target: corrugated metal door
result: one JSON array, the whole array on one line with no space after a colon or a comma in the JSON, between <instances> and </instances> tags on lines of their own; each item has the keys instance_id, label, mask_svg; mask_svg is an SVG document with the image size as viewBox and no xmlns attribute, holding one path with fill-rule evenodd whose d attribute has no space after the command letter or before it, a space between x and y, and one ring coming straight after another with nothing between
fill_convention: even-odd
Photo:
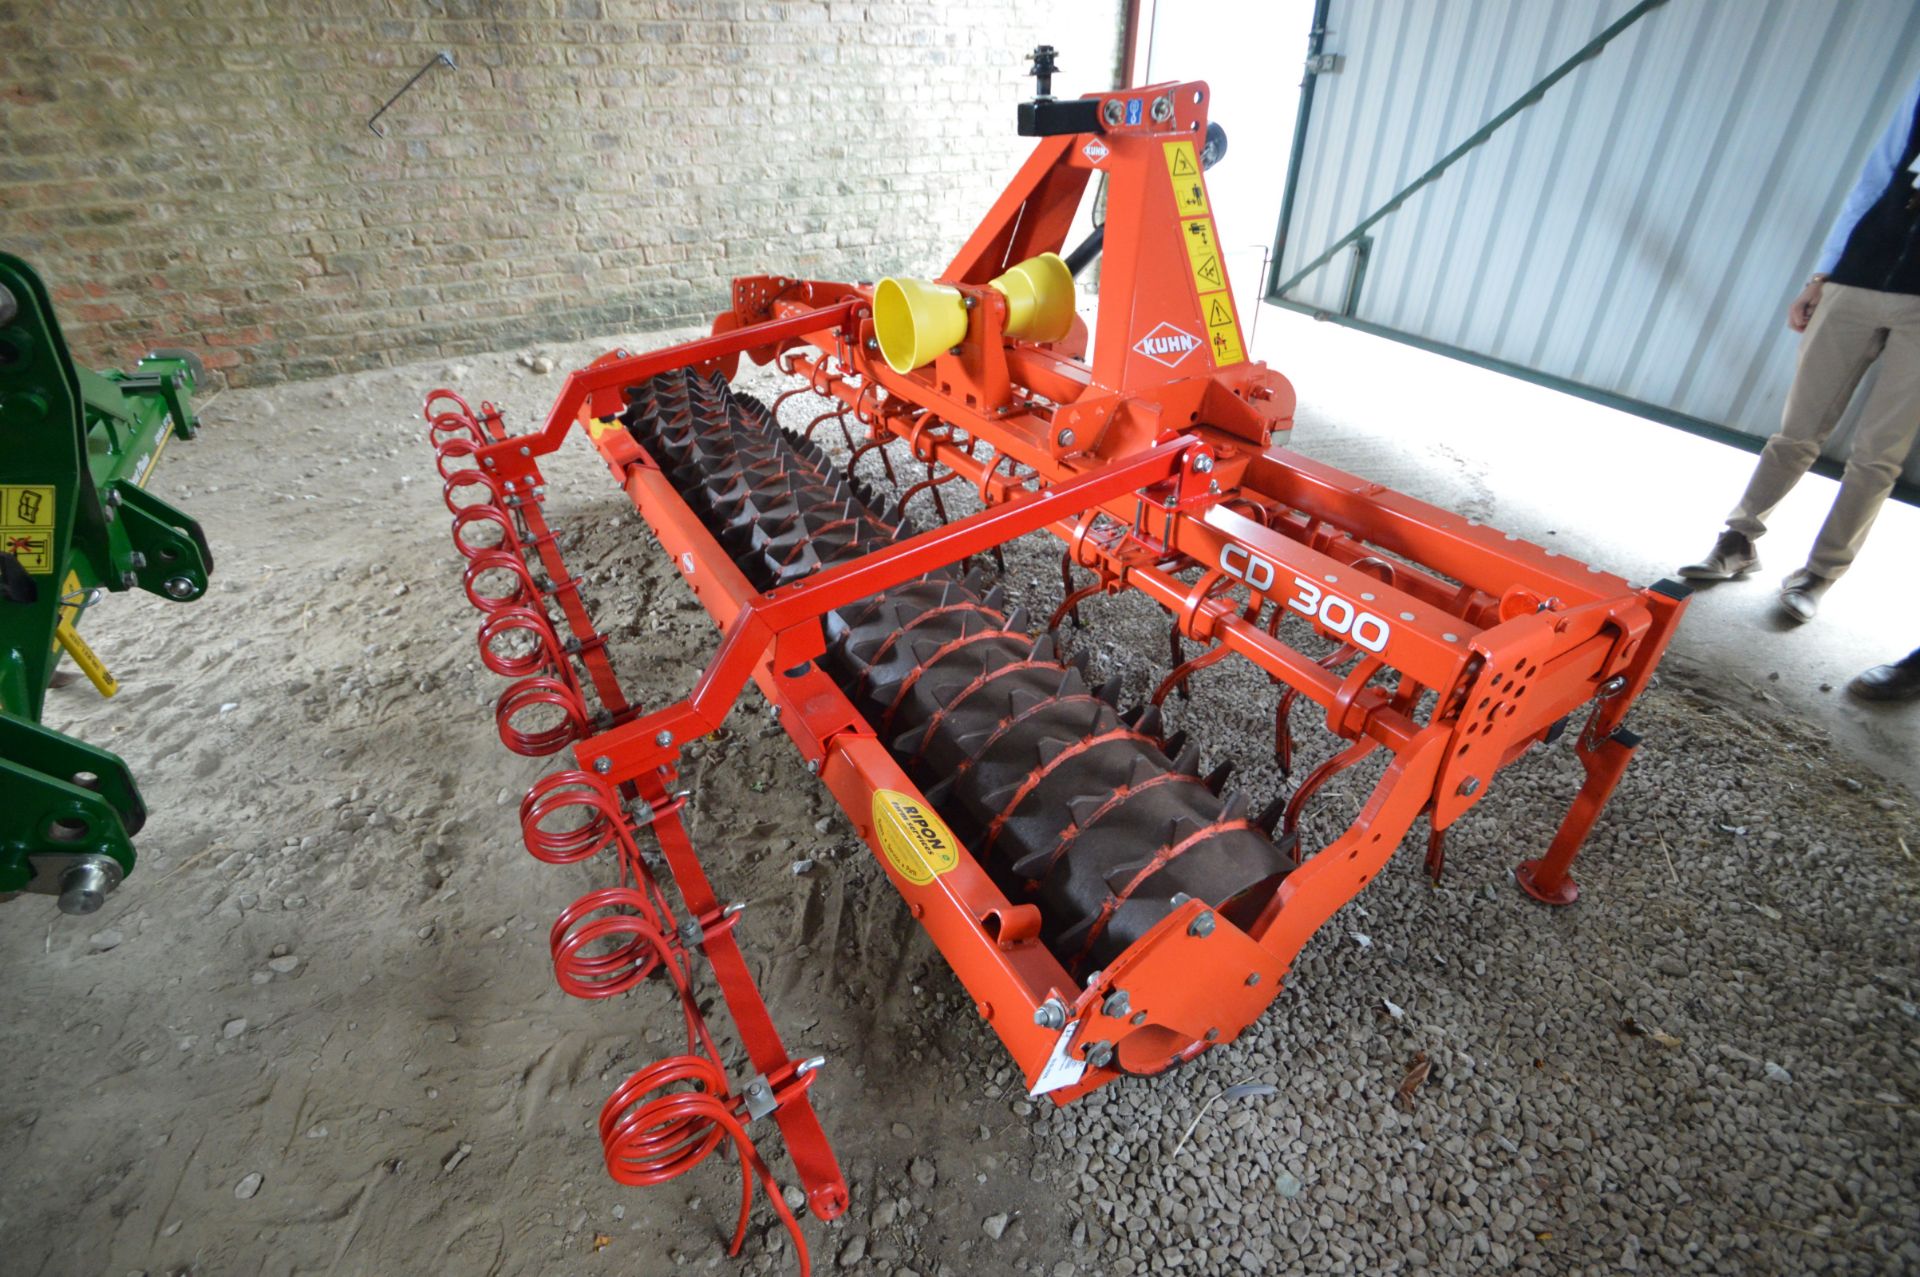
<instances>
[{"instance_id":1,"label":"corrugated metal door","mask_svg":"<svg viewBox=\"0 0 1920 1277\"><path fill-rule=\"evenodd\" d=\"M1330 260L1289 284L1302 268L1635 7L1632 0L1328 0L1322 53L1339 58L1338 69L1316 74L1272 281L1285 289L1272 300L1526 375L1750 447L1776 429L1798 342L1783 317L1865 155L1920 67L1920 5L1906 0L1676 0L1654 7ZM1920 492L1920 448L1915 448L1901 495ZM1840 457L1863 393L1827 450Z\"/></svg>"}]
</instances>

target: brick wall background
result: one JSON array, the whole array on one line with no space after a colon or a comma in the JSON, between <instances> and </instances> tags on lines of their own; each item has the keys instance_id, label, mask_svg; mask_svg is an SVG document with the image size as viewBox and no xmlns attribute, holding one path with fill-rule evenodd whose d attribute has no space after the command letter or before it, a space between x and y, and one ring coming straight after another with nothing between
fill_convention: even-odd
<instances>
[{"instance_id":1,"label":"brick wall background","mask_svg":"<svg viewBox=\"0 0 1920 1277\"><path fill-rule=\"evenodd\" d=\"M853 278L941 267L1029 148L1013 131L1014 102L1031 92L1024 54L1042 40L1062 49L1061 94L1109 88L1118 77L1122 0L869 0L300 0L0 0L0 247L23 256L46 277L78 360L119 366L155 343L195 347L236 386L326 374L522 343L711 318L732 276L767 271ZM438 49L460 65L431 71L384 119L385 141L367 131L365 119Z\"/></svg>"}]
</instances>

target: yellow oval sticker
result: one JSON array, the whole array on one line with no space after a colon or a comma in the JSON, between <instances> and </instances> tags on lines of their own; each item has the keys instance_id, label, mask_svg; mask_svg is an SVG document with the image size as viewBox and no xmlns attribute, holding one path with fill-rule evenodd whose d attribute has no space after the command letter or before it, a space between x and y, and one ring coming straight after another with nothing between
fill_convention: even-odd
<instances>
[{"instance_id":1,"label":"yellow oval sticker","mask_svg":"<svg viewBox=\"0 0 1920 1277\"><path fill-rule=\"evenodd\" d=\"M958 844L951 832L924 802L897 791L876 790L873 795L872 814L879 841L885 856L903 878L917 885L926 885L936 877L953 869L958 863Z\"/></svg>"}]
</instances>

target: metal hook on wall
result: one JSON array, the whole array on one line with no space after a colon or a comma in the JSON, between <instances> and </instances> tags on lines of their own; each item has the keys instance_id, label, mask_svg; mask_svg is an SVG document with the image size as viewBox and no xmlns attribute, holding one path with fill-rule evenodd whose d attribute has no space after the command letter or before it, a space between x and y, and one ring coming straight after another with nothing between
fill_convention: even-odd
<instances>
[{"instance_id":1,"label":"metal hook on wall","mask_svg":"<svg viewBox=\"0 0 1920 1277\"><path fill-rule=\"evenodd\" d=\"M377 124L378 119L383 115L434 66L443 65L451 70L458 70L457 66L451 54L444 50L437 53L430 59L377 111L367 120L367 128L377 136L383 138L387 136Z\"/></svg>"}]
</instances>

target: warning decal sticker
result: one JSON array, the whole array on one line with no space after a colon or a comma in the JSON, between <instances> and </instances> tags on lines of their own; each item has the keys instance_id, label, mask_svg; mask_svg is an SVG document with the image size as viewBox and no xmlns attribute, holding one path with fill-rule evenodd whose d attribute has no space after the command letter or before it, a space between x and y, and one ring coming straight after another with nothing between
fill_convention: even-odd
<instances>
[{"instance_id":1,"label":"warning decal sticker","mask_svg":"<svg viewBox=\"0 0 1920 1277\"><path fill-rule=\"evenodd\" d=\"M1225 288L1226 282L1211 218L1196 218L1182 222L1183 238L1197 294L1204 294Z\"/></svg>"},{"instance_id":2,"label":"warning decal sticker","mask_svg":"<svg viewBox=\"0 0 1920 1277\"><path fill-rule=\"evenodd\" d=\"M54 487L50 485L0 485L0 550L12 555L26 572L33 575L52 575L56 504Z\"/></svg>"},{"instance_id":3,"label":"warning decal sticker","mask_svg":"<svg viewBox=\"0 0 1920 1277\"><path fill-rule=\"evenodd\" d=\"M1202 317L1208 331L1208 341L1216 366L1222 367L1244 361L1244 354L1230 293L1224 290L1216 293L1201 295L1200 302Z\"/></svg>"},{"instance_id":4,"label":"warning decal sticker","mask_svg":"<svg viewBox=\"0 0 1920 1277\"><path fill-rule=\"evenodd\" d=\"M872 802L873 821L883 854L904 879L917 885L926 885L958 864L958 842L941 820L922 802L897 791L880 789L874 791Z\"/></svg>"},{"instance_id":5,"label":"warning decal sticker","mask_svg":"<svg viewBox=\"0 0 1920 1277\"><path fill-rule=\"evenodd\" d=\"M1208 213L1209 209L1203 179L1193 143L1185 140L1163 143L1166 163L1178 212L1184 217Z\"/></svg>"}]
</instances>

